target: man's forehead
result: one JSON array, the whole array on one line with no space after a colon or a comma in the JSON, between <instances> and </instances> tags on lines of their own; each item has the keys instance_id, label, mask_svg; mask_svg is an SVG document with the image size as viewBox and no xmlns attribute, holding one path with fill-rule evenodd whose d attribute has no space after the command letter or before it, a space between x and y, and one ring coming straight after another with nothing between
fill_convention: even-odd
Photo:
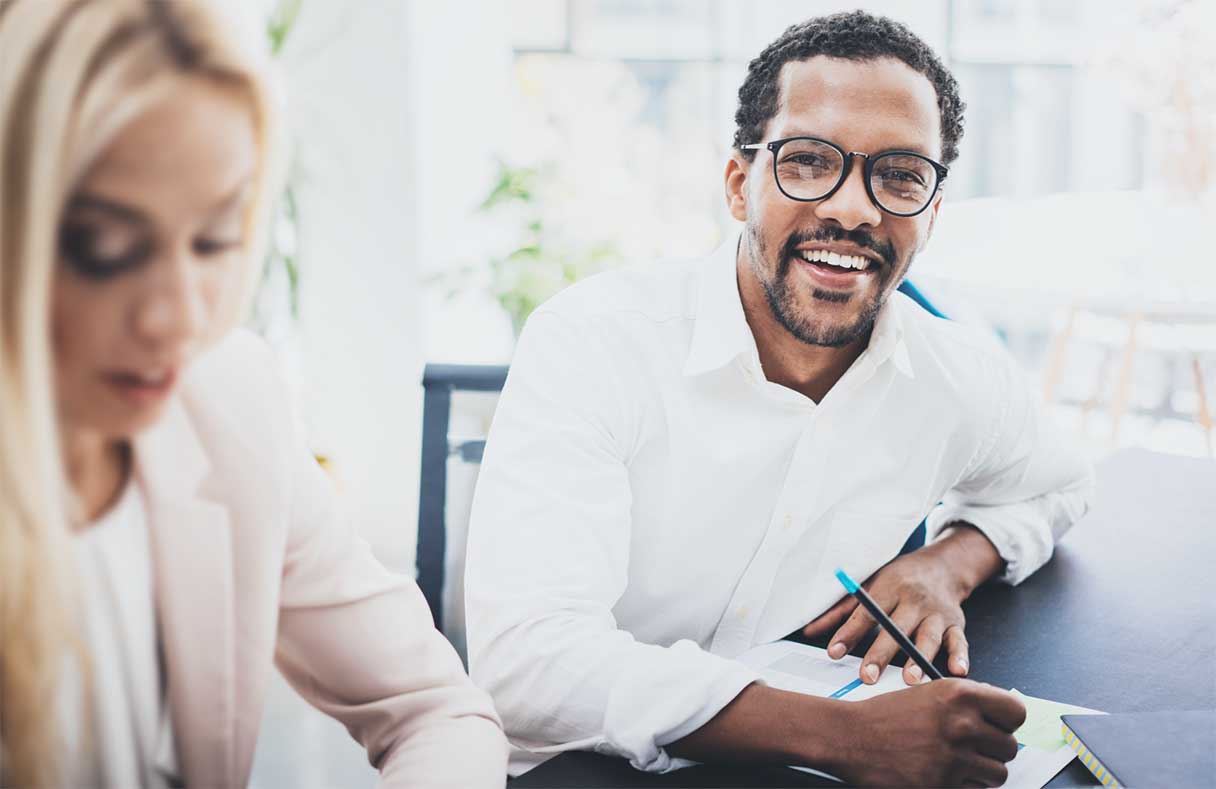
<instances>
[{"instance_id":1,"label":"man's forehead","mask_svg":"<svg viewBox=\"0 0 1216 789\"><path fill-rule=\"evenodd\" d=\"M768 138L805 134L826 137L851 149L864 151L897 148L911 148L935 157L941 154L941 123L936 91L929 79L898 59L886 57L863 61L823 56L785 63L779 76L779 109L770 124Z\"/></svg>"}]
</instances>

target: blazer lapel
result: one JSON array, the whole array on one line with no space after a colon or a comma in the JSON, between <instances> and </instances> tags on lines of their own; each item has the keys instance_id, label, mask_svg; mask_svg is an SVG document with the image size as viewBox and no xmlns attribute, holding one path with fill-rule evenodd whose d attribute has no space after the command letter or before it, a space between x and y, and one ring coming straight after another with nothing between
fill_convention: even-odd
<instances>
[{"instance_id":1,"label":"blazer lapel","mask_svg":"<svg viewBox=\"0 0 1216 789\"><path fill-rule=\"evenodd\" d=\"M232 785L238 782L234 773L235 706L235 637L232 540L227 509L206 491L210 468L207 454L181 400L174 399L161 422L136 440L136 474L147 503L160 634L166 669L167 690L182 779L190 786Z\"/></svg>"}]
</instances>

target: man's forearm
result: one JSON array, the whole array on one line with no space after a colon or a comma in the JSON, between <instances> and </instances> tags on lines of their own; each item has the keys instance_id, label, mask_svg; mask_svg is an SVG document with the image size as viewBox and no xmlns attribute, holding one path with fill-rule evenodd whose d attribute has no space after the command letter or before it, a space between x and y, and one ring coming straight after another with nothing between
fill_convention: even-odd
<instances>
[{"instance_id":1,"label":"man's forearm","mask_svg":"<svg viewBox=\"0 0 1216 789\"><path fill-rule=\"evenodd\" d=\"M836 700L814 697L757 684L748 686L713 718L698 730L665 747L673 755L698 761L810 766L830 772L840 767L842 754L849 752L841 735L850 731L848 703Z\"/></svg>"}]
</instances>

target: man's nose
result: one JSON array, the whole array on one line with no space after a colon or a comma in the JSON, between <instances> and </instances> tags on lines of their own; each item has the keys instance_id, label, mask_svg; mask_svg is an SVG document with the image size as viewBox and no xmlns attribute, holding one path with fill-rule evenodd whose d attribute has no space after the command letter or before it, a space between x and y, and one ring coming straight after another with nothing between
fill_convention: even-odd
<instances>
[{"instance_id":1,"label":"man's nose","mask_svg":"<svg viewBox=\"0 0 1216 789\"><path fill-rule=\"evenodd\" d=\"M848 164L849 170L845 180L831 196L819 202L816 207L816 215L821 219L833 219L846 230L852 230L862 226L876 226L882 221L882 211L872 202L865 183L864 154L849 154Z\"/></svg>"}]
</instances>

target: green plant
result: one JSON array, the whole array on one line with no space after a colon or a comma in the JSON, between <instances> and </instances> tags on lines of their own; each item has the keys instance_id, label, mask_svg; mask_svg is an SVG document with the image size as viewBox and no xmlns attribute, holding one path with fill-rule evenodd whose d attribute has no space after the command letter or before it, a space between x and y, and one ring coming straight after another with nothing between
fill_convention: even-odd
<instances>
[{"instance_id":1,"label":"green plant","mask_svg":"<svg viewBox=\"0 0 1216 789\"><path fill-rule=\"evenodd\" d=\"M601 240L578 240L567 238L547 213L553 199L554 180L549 169L534 167L514 167L499 160L493 186L477 210L489 220L498 220L512 230L512 239L505 250L491 255L484 263L465 265L437 278L448 284L448 295L453 296L480 278L479 286L485 288L508 314L517 337L527 318L539 305L566 286L617 263L621 257L614 243Z\"/></svg>"},{"instance_id":2,"label":"green plant","mask_svg":"<svg viewBox=\"0 0 1216 789\"><path fill-rule=\"evenodd\" d=\"M290 171L282 192L277 198L271 217L269 238L254 318L254 324L265 330L272 319L264 305L264 293L272 288L275 278L281 274L283 278L285 297L290 318L295 321L299 316L300 269L296 242L300 225L299 190L302 177L298 159L293 149L290 154ZM299 18L304 0L278 0L266 21L266 31L270 52L276 57L280 56Z\"/></svg>"},{"instance_id":3,"label":"green plant","mask_svg":"<svg viewBox=\"0 0 1216 789\"><path fill-rule=\"evenodd\" d=\"M279 55L283 48L289 35L297 21L303 5L303 0L280 0L271 12L266 24L267 34L272 54Z\"/></svg>"}]
</instances>

